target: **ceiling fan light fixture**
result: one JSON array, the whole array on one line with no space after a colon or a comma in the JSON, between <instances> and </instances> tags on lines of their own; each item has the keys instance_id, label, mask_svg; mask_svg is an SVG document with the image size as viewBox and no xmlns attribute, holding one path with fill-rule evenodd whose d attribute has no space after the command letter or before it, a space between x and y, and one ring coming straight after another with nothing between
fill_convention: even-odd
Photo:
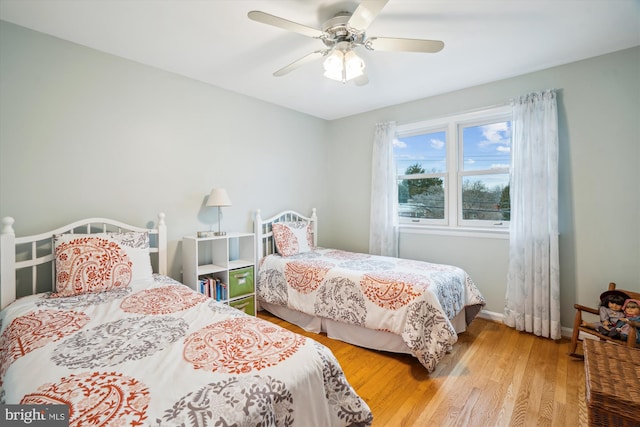
<instances>
[{"instance_id":1,"label":"ceiling fan light fixture","mask_svg":"<svg viewBox=\"0 0 640 427\"><path fill-rule=\"evenodd\" d=\"M324 62L324 70L325 68L324 76L330 79L338 81L342 81L343 79L342 71L344 62L344 53L341 51L336 49L331 52L327 57Z\"/></svg>"},{"instance_id":2,"label":"ceiling fan light fixture","mask_svg":"<svg viewBox=\"0 0 640 427\"><path fill-rule=\"evenodd\" d=\"M352 50L345 53L344 58L345 80L350 80L360 76L364 73L365 64L363 60Z\"/></svg>"},{"instance_id":3,"label":"ceiling fan light fixture","mask_svg":"<svg viewBox=\"0 0 640 427\"><path fill-rule=\"evenodd\" d=\"M327 57L324 62L324 76L330 79L345 83L345 82L360 76L364 73L365 64L363 60L351 49L345 51L338 49L334 49Z\"/></svg>"}]
</instances>

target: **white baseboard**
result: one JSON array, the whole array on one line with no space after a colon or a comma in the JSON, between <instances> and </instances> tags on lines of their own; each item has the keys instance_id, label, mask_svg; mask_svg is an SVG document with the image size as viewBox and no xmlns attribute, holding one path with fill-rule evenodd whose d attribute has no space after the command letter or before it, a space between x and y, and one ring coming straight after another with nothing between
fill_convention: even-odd
<instances>
[{"instance_id":1,"label":"white baseboard","mask_svg":"<svg viewBox=\"0 0 640 427\"><path fill-rule=\"evenodd\" d=\"M497 322L503 323L504 318L504 314L490 311L486 310L481 310L478 317ZM562 327L561 332L562 337L569 338L571 337L573 332L572 328Z\"/></svg>"},{"instance_id":2,"label":"white baseboard","mask_svg":"<svg viewBox=\"0 0 640 427\"><path fill-rule=\"evenodd\" d=\"M481 310L479 314L478 313L478 317L494 321L501 323L503 323L504 315L501 313L492 312L487 310Z\"/></svg>"}]
</instances>

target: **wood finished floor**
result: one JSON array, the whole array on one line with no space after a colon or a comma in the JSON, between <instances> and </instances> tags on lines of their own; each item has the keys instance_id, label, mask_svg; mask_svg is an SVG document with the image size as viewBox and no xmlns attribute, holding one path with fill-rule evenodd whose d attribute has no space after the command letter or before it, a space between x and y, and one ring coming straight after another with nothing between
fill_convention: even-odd
<instances>
[{"instance_id":1,"label":"wood finished floor","mask_svg":"<svg viewBox=\"0 0 640 427\"><path fill-rule=\"evenodd\" d=\"M569 342L565 339L558 343L554 341L519 332L495 322L479 318L473 321L467 331L459 335L459 339L452 352L446 356L430 375L412 356L368 350L330 339L325 336L307 332L262 310L257 316L317 340L331 349L339 361L349 382L370 407L374 416L373 427L402 426L557 426L561 427L588 426L585 402L584 362L567 356Z\"/></svg>"}]
</instances>

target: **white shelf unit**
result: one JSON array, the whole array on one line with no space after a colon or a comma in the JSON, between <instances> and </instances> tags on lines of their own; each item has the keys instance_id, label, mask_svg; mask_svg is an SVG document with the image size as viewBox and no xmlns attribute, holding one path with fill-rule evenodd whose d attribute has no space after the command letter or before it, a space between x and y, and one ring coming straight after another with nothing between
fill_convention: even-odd
<instances>
[{"instance_id":1,"label":"white shelf unit","mask_svg":"<svg viewBox=\"0 0 640 427\"><path fill-rule=\"evenodd\" d=\"M220 236L203 237L185 236L182 241L183 267L183 283L199 292L199 283L201 278L208 277L218 278L223 283L227 285L227 296L218 300L221 302L242 310L251 315L256 315L255 291L255 235L251 233L239 233L235 232Z\"/></svg>"}]
</instances>

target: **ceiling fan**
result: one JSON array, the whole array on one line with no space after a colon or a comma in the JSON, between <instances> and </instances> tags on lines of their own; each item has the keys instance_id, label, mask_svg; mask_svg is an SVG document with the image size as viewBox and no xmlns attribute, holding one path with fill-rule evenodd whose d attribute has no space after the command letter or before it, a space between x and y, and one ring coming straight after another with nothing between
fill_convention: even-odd
<instances>
[{"instance_id":1,"label":"ceiling fan","mask_svg":"<svg viewBox=\"0 0 640 427\"><path fill-rule=\"evenodd\" d=\"M300 67L320 58L324 58L325 76L331 79L343 82L354 80L356 84L365 84L369 81L364 72L365 65L363 60L357 56L355 49L361 47L373 51L393 51L435 53L443 49L444 45L443 41L431 40L379 37L367 37L365 31L385 6L389 0L362 0L353 13L347 12L340 12L325 22L320 30L260 11L250 11L247 16L252 20L277 27L313 38L320 39L325 45L324 49L317 50L295 61L273 73L276 77L283 76Z\"/></svg>"}]
</instances>

